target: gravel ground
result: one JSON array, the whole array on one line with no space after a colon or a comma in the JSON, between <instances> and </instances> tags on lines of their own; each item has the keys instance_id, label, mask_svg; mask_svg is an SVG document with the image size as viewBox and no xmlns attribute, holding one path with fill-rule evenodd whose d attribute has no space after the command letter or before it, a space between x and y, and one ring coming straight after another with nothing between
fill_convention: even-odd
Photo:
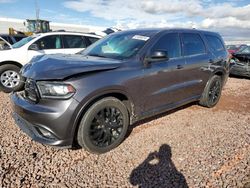
<instances>
[{"instance_id":1,"label":"gravel ground","mask_svg":"<svg viewBox=\"0 0 250 188\"><path fill-rule=\"evenodd\" d=\"M220 102L215 108L207 109L194 104L162 115L134 125L130 134L120 146L107 154L99 155L94 155L82 150L57 149L39 144L32 141L16 127L11 117L10 101L8 95L0 93L0 187L131 187L135 186L148 187L244 187L250 187L250 102L250 80L234 78L230 78L225 88Z\"/></svg>"}]
</instances>

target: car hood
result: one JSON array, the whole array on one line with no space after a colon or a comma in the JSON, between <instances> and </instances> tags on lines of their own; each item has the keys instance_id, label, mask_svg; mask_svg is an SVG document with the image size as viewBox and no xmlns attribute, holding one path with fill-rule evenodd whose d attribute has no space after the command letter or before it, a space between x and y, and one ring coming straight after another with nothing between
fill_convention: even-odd
<instances>
[{"instance_id":1,"label":"car hood","mask_svg":"<svg viewBox=\"0 0 250 188\"><path fill-rule=\"evenodd\" d=\"M32 59L31 63L27 64L22 68L21 72L24 77L29 78L36 80L61 80L74 75L84 73L96 71L109 70L117 68L121 65L121 61L112 59L104 58L89 56L77 55L79 54L71 55L64 55L48 55L38 56Z\"/></svg>"}]
</instances>

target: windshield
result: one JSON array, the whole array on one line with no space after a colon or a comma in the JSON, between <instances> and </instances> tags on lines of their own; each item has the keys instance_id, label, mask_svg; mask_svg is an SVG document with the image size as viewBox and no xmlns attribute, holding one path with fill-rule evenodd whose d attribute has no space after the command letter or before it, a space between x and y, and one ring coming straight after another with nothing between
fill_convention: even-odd
<instances>
[{"instance_id":1,"label":"windshield","mask_svg":"<svg viewBox=\"0 0 250 188\"><path fill-rule=\"evenodd\" d=\"M89 56L95 56L107 58L118 59L124 59L132 57L134 55L142 48L149 38L148 36L138 35L137 35L133 33L116 33L98 41L82 52L81 53L81 54Z\"/></svg>"},{"instance_id":2,"label":"windshield","mask_svg":"<svg viewBox=\"0 0 250 188\"><path fill-rule=\"evenodd\" d=\"M243 53L247 53L245 54L250 53L250 46L246 47L240 52Z\"/></svg>"},{"instance_id":3,"label":"windshield","mask_svg":"<svg viewBox=\"0 0 250 188\"><path fill-rule=\"evenodd\" d=\"M23 38L23 39L16 43L11 46L14 48L19 48L23 46L35 38L37 37L35 36L31 36L29 37Z\"/></svg>"}]
</instances>

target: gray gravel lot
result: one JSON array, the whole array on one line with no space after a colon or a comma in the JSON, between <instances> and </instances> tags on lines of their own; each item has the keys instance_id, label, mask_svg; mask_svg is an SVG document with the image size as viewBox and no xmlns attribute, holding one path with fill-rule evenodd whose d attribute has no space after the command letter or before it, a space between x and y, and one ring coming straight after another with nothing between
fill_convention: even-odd
<instances>
[{"instance_id":1,"label":"gray gravel lot","mask_svg":"<svg viewBox=\"0 0 250 188\"><path fill-rule=\"evenodd\" d=\"M151 187L250 187L250 79L230 78L225 88L220 102L215 108L207 109L194 104L162 115L134 125L130 134L120 146L111 152L101 155L94 155L82 150L58 149L36 143L32 141L16 127L11 117L11 107L8 95L1 92L0 97L0 187L130 187L134 186Z\"/></svg>"}]
</instances>

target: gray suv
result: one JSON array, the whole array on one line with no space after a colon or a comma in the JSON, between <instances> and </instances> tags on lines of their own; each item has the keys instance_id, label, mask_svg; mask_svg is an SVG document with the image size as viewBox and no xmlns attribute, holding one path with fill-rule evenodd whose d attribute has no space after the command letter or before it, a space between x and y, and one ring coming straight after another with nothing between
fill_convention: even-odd
<instances>
[{"instance_id":1,"label":"gray suv","mask_svg":"<svg viewBox=\"0 0 250 188\"><path fill-rule=\"evenodd\" d=\"M141 29L114 33L102 39L78 54L72 55L47 55L38 57L22 68L21 73L26 80L24 91L15 92L11 95L14 111L14 117L20 128L36 141L45 144L62 147L71 147L76 144L94 153L104 153L118 146L123 140L129 126L137 121L178 107L191 102L198 101L200 105L207 107L214 107L219 100L222 88L228 77L229 71L228 54L220 34L205 31L184 29Z\"/></svg>"}]
</instances>

